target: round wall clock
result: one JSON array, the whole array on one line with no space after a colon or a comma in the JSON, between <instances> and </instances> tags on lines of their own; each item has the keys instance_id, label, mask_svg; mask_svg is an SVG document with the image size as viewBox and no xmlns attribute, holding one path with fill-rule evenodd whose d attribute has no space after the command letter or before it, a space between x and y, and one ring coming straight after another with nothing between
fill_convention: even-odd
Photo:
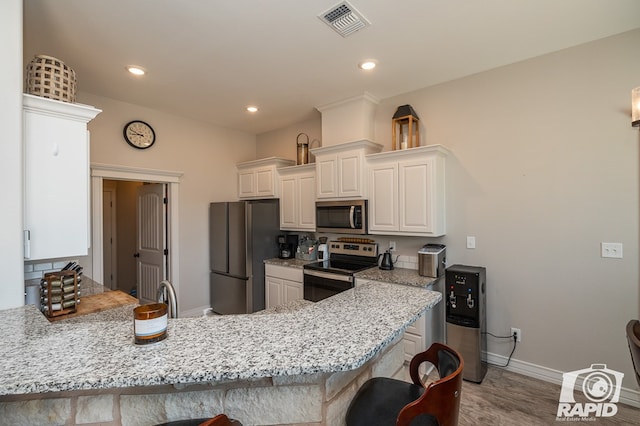
<instances>
[{"instance_id":1,"label":"round wall clock","mask_svg":"<svg viewBox=\"0 0 640 426\"><path fill-rule=\"evenodd\" d=\"M124 126L123 133L125 139L128 144L138 149L145 149L151 147L155 141L155 133L152 127L144 121L135 120L128 123Z\"/></svg>"}]
</instances>

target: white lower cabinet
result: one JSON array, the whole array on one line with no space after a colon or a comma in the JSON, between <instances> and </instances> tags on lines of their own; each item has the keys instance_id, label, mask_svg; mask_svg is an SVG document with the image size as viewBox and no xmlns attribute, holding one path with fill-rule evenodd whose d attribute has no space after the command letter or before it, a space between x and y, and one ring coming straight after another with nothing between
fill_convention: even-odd
<instances>
[{"instance_id":1,"label":"white lower cabinet","mask_svg":"<svg viewBox=\"0 0 640 426\"><path fill-rule=\"evenodd\" d=\"M423 314L411 325L406 329L403 342L405 357L405 361L410 362L413 357L417 354L424 351L426 348L426 324L425 315Z\"/></svg>"},{"instance_id":2,"label":"white lower cabinet","mask_svg":"<svg viewBox=\"0 0 640 426\"><path fill-rule=\"evenodd\" d=\"M286 267L277 265L265 264L265 307L266 309L284 304L294 300L303 299L303 270L299 268Z\"/></svg>"}]
</instances>

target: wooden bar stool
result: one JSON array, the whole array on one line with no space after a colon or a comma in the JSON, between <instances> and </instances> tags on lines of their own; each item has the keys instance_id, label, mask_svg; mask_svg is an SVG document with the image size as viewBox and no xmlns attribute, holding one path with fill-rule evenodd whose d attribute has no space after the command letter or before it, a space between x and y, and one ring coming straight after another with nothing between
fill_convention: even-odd
<instances>
[{"instance_id":1,"label":"wooden bar stool","mask_svg":"<svg viewBox=\"0 0 640 426\"><path fill-rule=\"evenodd\" d=\"M361 387L352 401L346 415L346 426L383 426L395 425L399 426L420 425L457 426L458 422L462 381L463 359L457 351L441 343L433 343L429 349L414 356L410 364L410 375L413 383L383 377L371 378ZM420 380L419 367L424 362L430 362L438 370L440 379L426 386Z\"/></svg>"},{"instance_id":2,"label":"wooden bar stool","mask_svg":"<svg viewBox=\"0 0 640 426\"><path fill-rule=\"evenodd\" d=\"M174 421L157 425L155 426L243 426L239 421L230 419L224 414L220 414L212 418L206 418L196 419L182 420Z\"/></svg>"},{"instance_id":3,"label":"wooden bar stool","mask_svg":"<svg viewBox=\"0 0 640 426\"><path fill-rule=\"evenodd\" d=\"M627 338L635 373L636 379L640 386L640 320L631 320L627 325L626 330Z\"/></svg>"}]
</instances>

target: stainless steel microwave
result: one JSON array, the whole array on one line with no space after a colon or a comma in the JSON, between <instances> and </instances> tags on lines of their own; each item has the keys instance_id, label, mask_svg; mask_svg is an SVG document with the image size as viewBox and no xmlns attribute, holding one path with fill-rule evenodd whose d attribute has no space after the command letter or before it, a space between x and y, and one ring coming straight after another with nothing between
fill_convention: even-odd
<instances>
[{"instance_id":1,"label":"stainless steel microwave","mask_svg":"<svg viewBox=\"0 0 640 426\"><path fill-rule=\"evenodd\" d=\"M367 200L349 200L347 201L320 201L316 202L316 232L356 234L368 234L367 219Z\"/></svg>"}]
</instances>

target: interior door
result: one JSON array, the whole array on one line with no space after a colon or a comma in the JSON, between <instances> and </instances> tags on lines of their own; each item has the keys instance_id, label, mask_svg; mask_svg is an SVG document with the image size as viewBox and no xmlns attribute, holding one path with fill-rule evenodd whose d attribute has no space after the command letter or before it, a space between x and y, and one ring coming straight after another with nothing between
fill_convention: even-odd
<instances>
[{"instance_id":1,"label":"interior door","mask_svg":"<svg viewBox=\"0 0 640 426\"><path fill-rule=\"evenodd\" d=\"M165 184L146 184L139 187L137 191L137 245L136 258L138 297L141 303L155 302L158 285L166 276L166 257L165 253L166 243L165 233L166 223Z\"/></svg>"},{"instance_id":2,"label":"interior door","mask_svg":"<svg viewBox=\"0 0 640 426\"><path fill-rule=\"evenodd\" d=\"M113 290L117 289L116 238L116 216L115 212L116 194L116 188L109 183L105 183L103 191L103 285Z\"/></svg>"}]
</instances>

